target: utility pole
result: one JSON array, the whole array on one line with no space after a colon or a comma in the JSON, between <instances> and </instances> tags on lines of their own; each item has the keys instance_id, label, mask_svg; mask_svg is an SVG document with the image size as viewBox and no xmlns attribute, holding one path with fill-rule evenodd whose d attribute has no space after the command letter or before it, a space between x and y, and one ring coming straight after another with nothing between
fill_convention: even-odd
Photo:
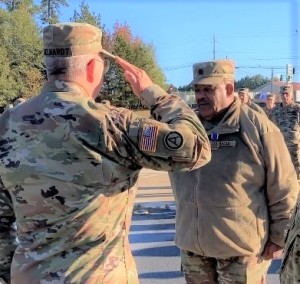
<instances>
[{"instance_id":1,"label":"utility pole","mask_svg":"<svg viewBox=\"0 0 300 284\"><path fill-rule=\"evenodd\" d=\"M272 66L271 73L271 93L273 93L273 82L274 74L274 70Z\"/></svg>"}]
</instances>

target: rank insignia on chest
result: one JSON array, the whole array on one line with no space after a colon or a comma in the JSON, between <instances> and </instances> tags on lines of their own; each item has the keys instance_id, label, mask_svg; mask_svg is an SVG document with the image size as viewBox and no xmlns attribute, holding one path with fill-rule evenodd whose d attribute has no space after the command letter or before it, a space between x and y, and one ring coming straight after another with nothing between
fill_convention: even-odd
<instances>
[{"instance_id":1,"label":"rank insignia on chest","mask_svg":"<svg viewBox=\"0 0 300 284\"><path fill-rule=\"evenodd\" d=\"M211 145L211 150L217 150L221 147L236 147L236 141L210 141Z\"/></svg>"}]
</instances>

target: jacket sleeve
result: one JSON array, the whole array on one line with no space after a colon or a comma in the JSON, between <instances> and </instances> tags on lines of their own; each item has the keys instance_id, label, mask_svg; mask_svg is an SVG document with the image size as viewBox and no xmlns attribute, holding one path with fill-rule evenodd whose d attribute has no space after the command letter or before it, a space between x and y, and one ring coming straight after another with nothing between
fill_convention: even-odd
<instances>
[{"instance_id":1,"label":"jacket sleeve","mask_svg":"<svg viewBox=\"0 0 300 284\"><path fill-rule=\"evenodd\" d=\"M14 230L12 226L15 220L14 212L13 212L11 199L6 190L4 190L3 185L0 178L0 280L7 281L5 282L10 283L10 270L12 258L14 251L16 247Z\"/></svg>"},{"instance_id":2,"label":"jacket sleeve","mask_svg":"<svg viewBox=\"0 0 300 284\"><path fill-rule=\"evenodd\" d=\"M291 216L296 204L298 196L299 186L295 170L288 150L284 140L283 136L277 127L273 123L269 122L269 129L266 133L262 135L264 147L264 157L267 175L266 181L267 185L267 196L269 208L270 222L269 240L282 247L284 246L284 242L285 236Z\"/></svg>"},{"instance_id":3,"label":"jacket sleeve","mask_svg":"<svg viewBox=\"0 0 300 284\"><path fill-rule=\"evenodd\" d=\"M129 110L107 106L109 109L106 119L106 126L102 127L102 131L106 131L101 139L103 143L102 151L106 151L107 156L118 157L118 162L124 165L130 166L130 163L157 170L190 170L198 168L210 161L211 157L210 144L206 132L197 116L194 112L180 97L168 94L158 86L154 85L144 91L141 98L144 104L150 107L151 118L143 118L139 117Z\"/></svg>"}]
</instances>

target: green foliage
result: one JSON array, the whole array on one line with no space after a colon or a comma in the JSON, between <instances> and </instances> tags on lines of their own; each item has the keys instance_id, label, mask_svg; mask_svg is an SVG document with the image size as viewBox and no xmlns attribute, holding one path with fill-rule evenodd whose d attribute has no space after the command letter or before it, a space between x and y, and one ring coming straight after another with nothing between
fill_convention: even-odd
<instances>
[{"instance_id":1,"label":"green foliage","mask_svg":"<svg viewBox=\"0 0 300 284\"><path fill-rule=\"evenodd\" d=\"M247 76L235 82L235 89L237 90L242 87L246 87L250 89L251 90L253 90L265 84L270 81L270 79L261 75L256 75L251 77Z\"/></svg>"},{"instance_id":2,"label":"green foliage","mask_svg":"<svg viewBox=\"0 0 300 284\"><path fill-rule=\"evenodd\" d=\"M59 22L59 8L61 5L66 6L68 6L67 0L41 0L41 7L40 5L41 11L41 20L44 24L47 23L51 24Z\"/></svg>"},{"instance_id":3,"label":"green foliage","mask_svg":"<svg viewBox=\"0 0 300 284\"><path fill-rule=\"evenodd\" d=\"M89 6L83 1L82 1L79 8L80 8L80 12L74 11L74 15L73 16L70 20L71 22L75 22L88 23L97 27L102 28L101 23L101 18L100 14L97 15L89 10Z\"/></svg>"},{"instance_id":4,"label":"green foliage","mask_svg":"<svg viewBox=\"0 0 300 284\"><path fill-rule=\"evenodd\" d=\"M20 0L0 0L0 2L1 4L2 2L8 11L12 11L18 8L19 4L20 5L22 1Z\"/></svg>"},{"instance_id":5,"label":"green foliage","mask_svg":"<svg viewBox=\"0 0 300 284\"><path fill-rule=\"evenodd\" d=\"M113 34L110 39L109 49L112 53L117 55L132 63L141 69L145 70L154 83L166 88L166 79L161 69L159 68L155 59L155 55L153 47L144 43L141 39L132 35L129 25L121 25L116 23ZM113 63L104 81L104 84L102 90L102 97L111 101L118 106L134 108L140 108L142 107L139 99L134 95L130 86L125 79L123 75L123 70L115 64Z\"/></svg>"},{"instance_id":6,"label":"green foliage","mask_svg":"<svg viewBox=\"0 0 300 284\"><path fill-rule=\"evenodd\" d=\"M12 11L0 10L0 39L1 43L0 52L1 73L0 78L0 106L1 106L21 96L26 97L30 97L36 94L40 88L44 79L42 73L43 68L42 61L42 47L39 29L33 20L30 10L25 7L20 7Z\"/></svg>"},{"instance_id":7,"label":"green foliage","mask_svg":"<svg viewBox=\"0 0 300 284\"><path fill-rule=\"evenodd\" d=\"M180 91L191 91L193 88L193 86L189 84L190 85L179 86L178 89Z\"/></svg>"}]
</instances>

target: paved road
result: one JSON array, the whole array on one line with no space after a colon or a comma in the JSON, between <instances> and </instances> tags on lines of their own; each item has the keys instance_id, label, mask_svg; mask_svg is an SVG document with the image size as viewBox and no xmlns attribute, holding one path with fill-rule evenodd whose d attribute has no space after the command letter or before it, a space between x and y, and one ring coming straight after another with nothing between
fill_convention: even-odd
<instances>
[{"instance_id":1,"label":"paved road","mask_svg":"<svg viewBox=\"0 0 300 284\"><path fill-rule=\"evenodd\" d=\"M175 221L175 212L174 199L172 194L168 177L166 173L147 170L143 170L138 181L138 193L136 201L136 209L133 217L130 236L131 247L137 264L141 284L175 284L184 283L184 279L180 269L179 249L174 245ZM280 260L274 260L268 272L268 284L279 284L278 271L280 264Z\"/></svg>"}]
</instances>

